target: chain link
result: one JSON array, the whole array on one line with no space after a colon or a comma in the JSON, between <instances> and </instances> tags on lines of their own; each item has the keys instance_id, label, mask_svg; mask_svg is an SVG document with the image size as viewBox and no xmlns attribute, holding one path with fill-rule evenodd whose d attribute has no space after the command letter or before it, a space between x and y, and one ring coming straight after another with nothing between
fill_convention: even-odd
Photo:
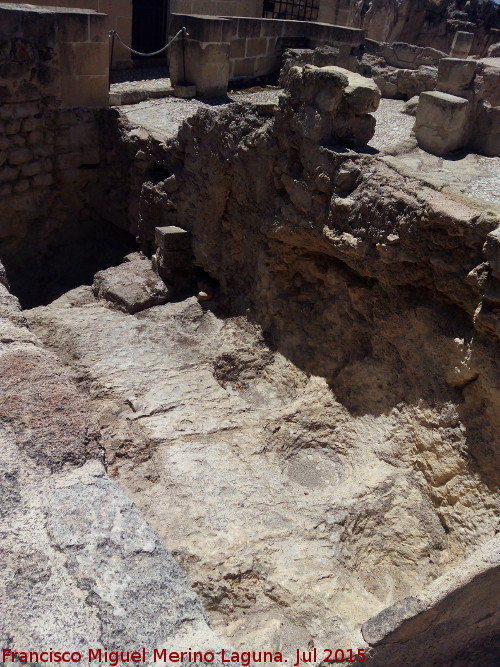
<instances>
[{"instance_id":1,"label":"chain link","mask_svg":"<svg viewBox=\"0 0 500 667\"><path fill-rule=\"evenodd\" d=\"M183 32L187 37L188 35L186 27L182 27L176 34L166 45L159 50L152 53L143 53L135 50L123 42L116 30L109 30L109 36L112 37L113 36L117 38L120 43L128 50L132 53L136 55L146 57L155 56L160 54L171 46L171 45Z\"/></svg>"}]
</instances>

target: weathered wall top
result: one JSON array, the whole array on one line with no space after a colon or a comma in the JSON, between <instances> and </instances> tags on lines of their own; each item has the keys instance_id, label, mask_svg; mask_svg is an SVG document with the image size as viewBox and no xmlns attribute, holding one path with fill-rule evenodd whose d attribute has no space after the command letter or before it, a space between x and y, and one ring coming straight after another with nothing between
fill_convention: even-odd
<instances>
[{"instance_id":1,"label":"weathered wall top","mask_svg":"<svg viewBox=\"0 0 500 667\"><path fill-rule=\"evenodd\" d=\"M107 30L116 30L124 41L130 45L132 41L132 0L34 0L29 4L21 2L8 3L14 4L22 9L28 7L29 10L35 10L34 4L45 11L54 11L66 13L101 13L106 15L105 22ZM114 47L113 60L114 66L130 66L131 60L130 52L117 41Z\"/></svg>"},{"instance_id":2,"label":"weathered wall top","mask_svg":"<svg viewBox=\"0 0 500 667\"><path fill-rule=\"evenodd\" d=\"M61 7L49 5L38 6L33 4L25 3L0 3L0 9L4 9L12 11L16 11L25 13L26 12L37 14L55 14L59 13L64 14L92 14L94 15L100 13L95 10L83 8Z\"/></svg>"},{"instance_id":3,"label":"weathered wall top","mask_svg":"<svg viewBox=\"0 0 500 667\"><path fill-rule=\"evenodd\" d=\"M108 74L109 42L104 15L88 9L76 9L53 7L40 7L24 4L0 3L0 36L4 41L4 47L0 59L2 66L0 73L0 85L5 103L22 103L51 97L50 106L79 106L102 107L108 106Z\"/></svg>"}]
</instances>

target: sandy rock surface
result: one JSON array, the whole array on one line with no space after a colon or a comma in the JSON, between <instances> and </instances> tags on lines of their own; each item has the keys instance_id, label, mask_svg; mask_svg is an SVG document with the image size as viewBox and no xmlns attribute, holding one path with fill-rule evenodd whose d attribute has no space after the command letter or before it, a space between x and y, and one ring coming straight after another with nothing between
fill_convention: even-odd
<instances>
[{"instance_id":1,"label":"sandy rock surface","mask_svg":"<svg viewBox=\"0 0 500 667\"><path fill-rule=\"evenodd\" d=\"M174 641L180 648L192 641L215 649L221 645L208 627L203 609L181 570L136 507L117 484L107 477L99 429L86 400L71 381L54 356L41 347L40 341L28 330L17 300L0 284L0 393L2 397L0 412L0 522L2 534L0 592L2 603L0 634L2 648L13 650L47 650L51 645L56 650L81 652L86 661L88 648L143 646L151 650Z\"/></svg>"},{"instance_id":2,"label":"sandy rock surface","mask_svg":"<svg viewBox=\"0 0 500 667\"><path fill-rule=\"evenodd\" d=\"M153 308L135 316L111 311L95 301L85 287L27 315L33 329L67 365L80 386L90 394L101 428L112 475L138 505L181 565L204 603L215 629L240 649L290 650L314 640L317 645L361 643L357 631L363 621L397 599L431 581L461 554L494 530L493 502L478 478L470 477L459 453L447 444L446 432L460 435L452 405L399 407L386 414L353 416L339 403L321 378L308 377L279 354L268 349L257 327L243 318L221 319L202 309L194 298ZM436 507L437 489L445 484L449 491L441 496L439 512ZM430 430L426 424L437 419L439 426Z\"/></svg>"}]
</instances>

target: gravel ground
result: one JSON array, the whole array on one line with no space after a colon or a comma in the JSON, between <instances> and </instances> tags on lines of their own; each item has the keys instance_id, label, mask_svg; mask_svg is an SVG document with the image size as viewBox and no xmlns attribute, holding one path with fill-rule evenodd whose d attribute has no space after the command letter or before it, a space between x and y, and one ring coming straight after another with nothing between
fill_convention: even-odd
<instances>
[{"instance_id":1,"label":"gravel ground","mask_svg":"<svg viewBox=\"0 0 500 667\"><path fill-rule=\"evenodd\" d=\"M136 104L119 107L133 125L138 125L147 129L156 137L163 139L175 136L184 120L190 117L200 108L209 108L215 106L196 99L185 100L173 97L168 97L157 100L149 100Z\"/></svg>"},{"instance_id":2,"label":"gravel ground","mask_svg":"<svg viewBox=\"0 0 500 667\"><path fill-rule=\"evenodd\" d=\"M376 124L375 135L369 143L369 145L379 151L383 152L391 150L397 145L409 138L416 118L400 112L405 102L401 100L382 99L378 110L373 114L376 119Z\"/></svg>"},{"instance_id":3,"label":"gravel ground","mask_svg":"<svg viewBox=\"0 0 500 667\"><path fill-rule=\"evenodd\" d=\"M249 102L255 104L277 104L279 96L282 91L282 89L278 87L269 86L264 88L258 87L235 91L230 91L228 95L234 102Z\"/></svg>"}]
</instances>

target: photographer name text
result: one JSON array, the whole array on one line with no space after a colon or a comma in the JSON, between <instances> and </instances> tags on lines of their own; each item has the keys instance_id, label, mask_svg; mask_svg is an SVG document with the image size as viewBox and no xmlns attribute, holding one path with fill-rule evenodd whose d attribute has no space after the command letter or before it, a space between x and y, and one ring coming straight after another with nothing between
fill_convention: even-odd
<instances>
[{"instance_id":1,"label":"photographer name text","mask_svg":"<svg viewBox=\"0 0 500 667\"><path fill-rule=\"evenodd\" d=\"M195 651L191 649L180 651L170 651L166 649L155 649L151 652L144 648L131 651L113 651L106 649L89 649L84 653L76 651L57 651L51 648L45 651L19 651L3 648L1 652L2 662L27 664L32 663L103 663L112 667L130 663L141 664L152 663L196 663L209 664L213 663L232 664L237 664L248 667L253 663L288 663L293 667L309 664L346 662L348 663L365 662L365 649L316 649L308 650L296 649L294 659L288 659L283 653L274 651L230 651L223 649L219 651Z\"/></svg>"}]
</instances>

